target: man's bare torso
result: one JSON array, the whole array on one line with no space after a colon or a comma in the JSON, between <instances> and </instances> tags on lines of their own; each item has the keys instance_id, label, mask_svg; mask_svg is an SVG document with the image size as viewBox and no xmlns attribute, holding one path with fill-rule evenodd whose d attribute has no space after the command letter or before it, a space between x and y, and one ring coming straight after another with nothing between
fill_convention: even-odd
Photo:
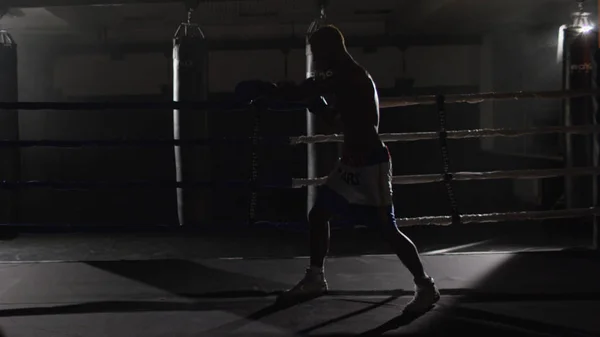
<instances>
[{"instance_id":1,"label":"man's bare torso","mask_svg":"<svg viewBox=\"0 0 600 337\"><path fill-rule=\"evenodd\" d=\"M336 70L334 76L338 77L336 81L338 84L334 90L335 100L334 107L339 119L344 137L343 149L345 154L354 155L368 154L374 149L379 148L383 146L378 134L379 124L379 105L378 94L373 80L366 70L357 64L353 63Z\"/></svg>"}]
</instances>

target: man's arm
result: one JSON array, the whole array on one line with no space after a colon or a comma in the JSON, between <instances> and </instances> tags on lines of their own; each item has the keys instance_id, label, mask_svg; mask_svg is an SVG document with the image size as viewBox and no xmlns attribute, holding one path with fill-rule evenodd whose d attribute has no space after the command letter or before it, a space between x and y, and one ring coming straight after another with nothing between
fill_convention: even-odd
<instances>
[{"instance_id":1,"label":"man's arm","mask_svg":"<svg viewBox=\"0 0 600 337\"><path fill-rule=\"evenodd\" d=\"M293 102L303 102L312 101L333 92L336 88L336 82L333 78L321 79L316 79L311 77L305 80L299 85L285 83L278 85L276 90L273 92L274 96L283 100Z\"/></svg>"}]
</instances>

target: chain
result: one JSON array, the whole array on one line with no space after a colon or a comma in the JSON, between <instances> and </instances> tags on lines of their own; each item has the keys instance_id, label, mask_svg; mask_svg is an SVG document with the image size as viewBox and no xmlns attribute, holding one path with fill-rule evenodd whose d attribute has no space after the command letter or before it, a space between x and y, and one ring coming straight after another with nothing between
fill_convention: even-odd
<instances>
[{"instance_id":1,"label":"chain","mask_svg":"<svg viewBox=\"0 0 600 337\"><path fill-rule=\"evenodd\" d=\"M445 96L441 95L436 96L436 101L440 123L439 139L443 164L443 169L444 181L450 203L452 215L452 223L456 225L461 223L460 212L459 214L456 198L452 186L453 175L450 172L450 164L449 153L447 144L448 134L446 128Z\"/></svg>"},{"instance_id":2,"label":"chain","mask_svg":"<svg viewBox=\"0 0 600 337\"><path fill-rule=\"evenodd\" d=\"M260 136L261 106L260 101L255 101L252 105L254 112L254 123L252 139L251 173L250 182L250 187L251 191L248 220L249 218L249 225L256 223L256 213L258 194L258 179L259 175L258 171L259 167L259 153Z\"/></svg>"},{"instance_id":3,"label":"chain","mask_svg":"<svg viewBox=\"0 0 600 337\"><path fill-rule=\"evenodd\" d=\"M190 8L187 13L187 24L190 25L192 24L192 18L194 9Z\"/></svg>"},{"instance_id":4,"label":"chain","mask_svg":"<svg viewBox=\"0 0 600 337\"><path fill-rule=\"evenodd\" d=\"M317 3L317 5L319 9L319 19L321 22L325 22L327 18L326 14L326 10L329 5L330 0L318 0Z\"/></svg>"}]
</instances>

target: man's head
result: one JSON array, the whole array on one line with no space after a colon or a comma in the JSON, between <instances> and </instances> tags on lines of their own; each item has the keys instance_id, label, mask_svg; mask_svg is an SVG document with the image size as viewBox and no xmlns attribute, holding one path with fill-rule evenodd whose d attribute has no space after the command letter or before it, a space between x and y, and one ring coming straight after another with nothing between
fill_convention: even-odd
<instances>
[{"instance_id":1,"label":"man's head","mask_svg":"<svg viewBox=\"0 0 600 337\"><path fill-rule=\"evenodd\" d=\"M338 28L332 25L328 25L320 28L310 36L308 41L314 58L316 68L319 70L325 70L330 68L344 56L347 55L347 51L344 36Z\"/></svg>"}]
</instances>

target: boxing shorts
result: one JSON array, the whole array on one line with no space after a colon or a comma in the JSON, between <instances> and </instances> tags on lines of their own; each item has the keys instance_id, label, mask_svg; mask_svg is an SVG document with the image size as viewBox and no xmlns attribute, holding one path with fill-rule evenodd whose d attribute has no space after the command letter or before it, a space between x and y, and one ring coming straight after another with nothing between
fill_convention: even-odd
<instances>
[{"instance_id":1,"label":"boxing shorts","mask_svg":"<svg viewBox=\"0 0 600 337\"><path fill-rule=\"evenodd\" d=\"M358 218L371 222L373 216L380 218L382 208L387 210L388 218L394 219L392 180L392 167L391 158L387 146L383 146L366 155L359 156L345 155L340 158L327 178L325 184L319 187L315 206L324 208L330 212L336 217L347 217Z\"/></svg>"}]
</instances>

